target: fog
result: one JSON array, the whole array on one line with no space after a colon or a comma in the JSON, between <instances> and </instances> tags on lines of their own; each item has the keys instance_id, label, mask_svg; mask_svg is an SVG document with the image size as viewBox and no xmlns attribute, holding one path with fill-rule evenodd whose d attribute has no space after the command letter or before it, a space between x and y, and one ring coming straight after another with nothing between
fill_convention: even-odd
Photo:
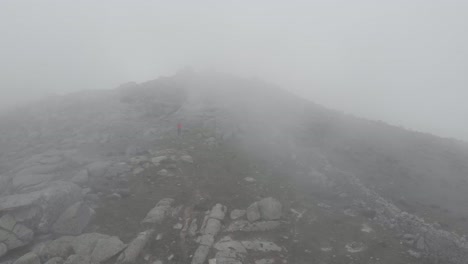
<instances>
[{"instance_id":1,"label":"fog","mask_svg":"<svg viewBox=\"0 0 468 264\"><path fill-rule=\"evenodd\" d=\"M466 33L468 3L464 1L298 1L292 3L284 1L171 1L5 1L0 2L0 33L1 37L0 62L0 81L1 103L3 108L44 96L85 89L109 89L128 81L144 81L171 74L183 67L190 66L196 69L210 69L246 76L259 77L322 105L362 117L380 120L412 129L468 140L468 124L464 122L468 114L467 97L468 40Z\"/></svg>"}]
</instances>

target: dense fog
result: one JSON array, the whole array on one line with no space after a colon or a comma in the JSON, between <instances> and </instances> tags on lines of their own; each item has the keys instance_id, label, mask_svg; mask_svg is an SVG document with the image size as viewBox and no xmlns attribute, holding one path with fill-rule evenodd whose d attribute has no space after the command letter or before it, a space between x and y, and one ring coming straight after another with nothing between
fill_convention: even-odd
<instances>
[{"instance_id":1,"label":"dense fog","mask_svg":"<svg viewBox=\"0 0 468 264\"><path fill-rule=\"evenodd\" d=\"M468 112L465 102L467 78L465 72L468 62L468 45L465 33L468 3L456 0L446 1L299 1L291 2L277 1L236 2L202 1L193 2L137 1L6 1L0 2L0 31L2 38L0 70L1 107L45 96L85 89L110 89L128 81L143 81L171 74L187 65L197 69L212 69L249 77L253 76L265 79L315 102L349 113L443 136L467 139L468 127L463 120Z\"/></svg>"}]
</instances>

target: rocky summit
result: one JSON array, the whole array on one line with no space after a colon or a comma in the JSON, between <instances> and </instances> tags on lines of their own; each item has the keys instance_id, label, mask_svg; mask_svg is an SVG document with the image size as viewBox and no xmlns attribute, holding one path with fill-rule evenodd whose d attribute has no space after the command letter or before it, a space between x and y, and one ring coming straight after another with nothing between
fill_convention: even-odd
<instances>
[{"instance_id":1,"label":"rocky summit","mask_svg":"<svg viewBox=\"0 0 468 264\"><path fill-rule=\"evenodd\" d=\"M226 74L182 72L176 75L138 84L130 83L112 90L87 91L53 97L11 110L0 115L0 264L31 264L160 263L225 264L244 263L261 264L404 263L408 264L427 263L466 264L468 259L468 243L465 236L468 229L468 165L468 144L410 131L382 123L360 119L321 107L259 80L237 78Z\"/></svg>"}]
</instances>

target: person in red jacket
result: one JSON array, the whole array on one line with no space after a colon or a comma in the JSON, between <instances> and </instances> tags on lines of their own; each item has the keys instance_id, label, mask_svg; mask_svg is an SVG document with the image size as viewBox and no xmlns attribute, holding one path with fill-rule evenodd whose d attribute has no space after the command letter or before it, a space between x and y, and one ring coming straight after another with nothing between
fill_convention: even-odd
<instances>
[{"instance_id":1,"label":"person in red jacket","mask_svg":"<svg viewBox=\"0 0 468 264\"><path fill-rule=\"evenodd\" d=\"M182 125L180 121L177 125L177 132L179 136L181 135L182 127Z\"/></svg>"}]
</instances>

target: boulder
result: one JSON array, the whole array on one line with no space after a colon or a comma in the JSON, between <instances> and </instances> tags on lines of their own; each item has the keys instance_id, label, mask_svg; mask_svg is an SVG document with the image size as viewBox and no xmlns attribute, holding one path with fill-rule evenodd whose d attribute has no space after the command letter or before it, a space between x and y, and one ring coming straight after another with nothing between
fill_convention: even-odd
<instances>
[{"instance_id":1,"label":"boulder","mask_svg":"<svg viewBox=\"0 0 468 264\"><path fill-rule=\"evenodd\" d=\"M57 239L47 242L41 244L35 247L33 250L40 258L43 261L53 258L59 257L63 259L67 259L69 255L73 253L73 249L72 244L75 238L71 236L64 236Z\"/></svg>"},{"instance_id":2,"label":"boulder","mask_svg":"<svg viewBox=\"0 0 468 264\"><path fill-rule=\"evenodd\" d=\"M142 221L142 224L149 227L152 227L157 224L161 224L169 213L172 205L174 203L174 199L169 198L165 198L158 202L154 208L150 210L146 216Z\"/></svg>"},{"instance_id":3,"label":"boulder","mask_svg":"<svg viewBox=\"0 0 468 264\"><path fill-rule=\"evenodd\" d=\"M223 220L225 216L226 212L226 207L220 204L216 204L212 209L209 216L210 218L214 218L219 220Z\"/></svg>"},{"instance_id":4,"label":"boulder","mask_svg":"<svg viewBox=\"0 0 468 264\"><path fill-rule=\"evenodd\" d=\"M241 242L237 241L231 239L231 237L224 237L214 245L214 248L220 251L233 251L237 254L247 254L246 248L243 246Z\"/></svg>"},{"instance_id":5,"label":"boulder","mask_svg":"<svg viewBox=\"0 0 468 264\"><path fill-rule=\"evenodd\" d=\"M113 236L114 237L110 237L103 239L98 239L94 249L92 253L91 254L91 262L96 263L100 263L106 261L119 253L125 248L125 244L117 237Z\"/></svg>"},{"instance_id":6,"label":"boulder","mask_svg":"<svg viewBox=\"0 0 468 264\"><path fill-rule=\"evenodd\" d=\"M282 216L282 204L277 200L271 197L267 197L269 198L265 198L258 202L258 206L261 216L264 220L276 220L281 218Z\"/></svg>"},{"instance_id":7,"label":"boulder","mask_svg":"<svg viewBox=\"0 0 468 264\"><path fill-rule=\"evenodd\" d=\"M157 156L159 157L155 157L151 159L151 162L155 165L157 166L161 164L160 163L168 159L168 157L166 156Z\"/></svg>"},{"instance_id":8,"label":"boulder","mask_svg":"<svg viewBox=\"0 0 468 264\"><path fill-rule=\"evenodd\" d=\"M34 253L30 252L17 259L14 263L15 264L41 264L39 257Z\"/></svg>"},{"instance_id":9,"label":"boulder","mask_svg":"<svg viewBox=\"0 0 468 264\"><path fill-rule=\"evenodd\" d=\"M57 221L53 224L52 229L54 233L65 235L77 235L81 234L85 227L87 226L95 212L93 209L83 202L80 201L72 205L61 214Z\"/></svg>"},{"instance_id":10,"label":"boulder","mask_svg":"<svg viewBox=\"0 0 468 264\"><path fill-rule=\"evenodd\" d=\"M259 203L255 202L248 207L246 211L247 218L250 222L254 222L255 221L260 220L261 217L259 209L258 204Z\"/></svg>"},{"instance_id":11,"label":"boulder","mask_svg":"<svg viewBox=\"0 0 468 264\"><path fill-rule=\"evenodd\" d=\"M155 231L153 230L146 230L148 231L141 232L128 246L120 255L116 262L119 264L129 264L136 263L138 259L138 257L141 253L150 239L154 236Z\"/></svg>"},{"instance_id":12,"label":"boulder","mask_svg":"<svg viewBox=\"0 0 468 264\"><path fill-rule=\"evenodd\" d=\"M76 184L81 185L88 183L89 178L88 171L86 170L82 170L78 172L71 178L71 180L70 181Z\"/></svg>"},{"instance_id":13,"label":"boulder","mask_svg":"<svg viewBox=\"0 0 468 264\"><path fill-rule=\"evenodd\" d=\"M226 228L226 232L236 232L240 231L245 232L260 232L273 230L279 228L281 224L279 221L261 221L253 223L251 223L248 221L243 220L239 220L232 223Z\"/></svg>"},{"instance_id":14,"label":"boulder","mask_svg":"<svg viewBox=\"0 0 468 264\"><path fill-rule=\"evenodd\" d=\"M204 264L208 255L210 250L210 246L200 245L195 252L192 259L192 264Z\"/></svg>"},{"instance_id":15,"label":"boulder","mask_svg":"<svg viewBox=\"0 0 468 264\"><path fill-rule=\"evenodd\" d=\"M209 218L211 219L208 219L204 232L206 234L214 236L219 232L221 228L221 224L219 220L214 218Z\"/></svg>"},{"instance_id":16,"label":"boulder","mask_svg":"<svg viewBox=\"0 0 468 264\"><path fill-rule=\"evenodd\" d=\"M106 170L105 177L108 178L112 178L117 177L122 175L127 174L132 170L132 167L131 166L124 162L121 162L113 164Z\"/></svg>"}]
</instances>

